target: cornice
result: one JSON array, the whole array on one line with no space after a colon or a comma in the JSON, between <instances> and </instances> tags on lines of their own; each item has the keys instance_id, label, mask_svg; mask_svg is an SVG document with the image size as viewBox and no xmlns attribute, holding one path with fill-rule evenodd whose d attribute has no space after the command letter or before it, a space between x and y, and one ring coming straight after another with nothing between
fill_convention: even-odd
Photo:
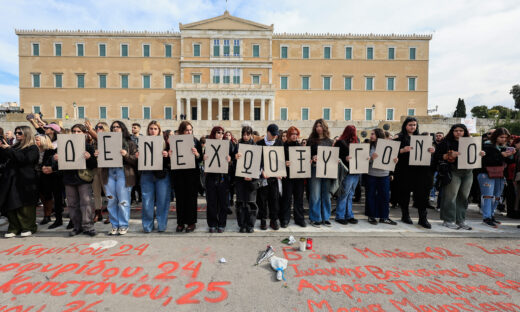
<instances>
[{"instance_id":1,"label":"cornice","mask_svg":"<svg viewBox=\"0 0 520 312\"><path fill-rule=\"evenodd\" d=\"M180 32L168 31L157 32L149 31L128 31L124 30L120 31L91 30L38 30L34 29L32 30L16 29L15 34L19 36L79 36L86 37L84 36L97 37L169 37L180 38Z\"/></svg>"},{"instance_id":2,"label":"cornice","mask_svg":"<svg viewBox=\"0 0 520 312\"><path fill-rule=\"evenodd\" d=\"M373 40L432 40L432 35L430 34L365 34L354 34L350 33L346 34L322 33L274 33L272 38L275 39L340 39Z\"/></svg>"}]
</instances>

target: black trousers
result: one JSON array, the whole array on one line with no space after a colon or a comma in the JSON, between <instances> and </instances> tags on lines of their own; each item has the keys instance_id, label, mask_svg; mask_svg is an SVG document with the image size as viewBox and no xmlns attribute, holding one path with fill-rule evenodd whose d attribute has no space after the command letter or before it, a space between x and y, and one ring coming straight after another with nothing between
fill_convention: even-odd
<instances>
[{"instance_id":1,"label":"black trousers","mask_svg":"<svg viewBox=\"0 0 520 312\"><path fill-rule=\"evenodd\" d=\"M61 175L57 174L51 179L53 180L52 191L52 196L54 200L54 205L53 209L56 219L61 219L63 214L64 209L62 203L63 205L63 196L65 187L62 181L62 179Z\"/></svg>"},{"instance_id":2,"label":"black trousers","mask_svg":"<svg viewBox=\"0 0 520 312\"><path fill-rule=\"evenodd\" d=\"M245 202L237 200L236 205L237 221L240 228L254 228L258 208L255 202Z\"/></svg>"},{"instance_id":3,"label":"black trousers","mask_svg":"<svg viewBox=\"0 0 520 312\"><path fill-rule=\"evenodd\" d=\"M278 220L279 206L280 198L280 194L278 190L278 183L277 179L268 179L268 185L260 188L257 191L258 219L267 219L268 215L272 221ZM267 212L269 208L269 213Z\"/></svg>"},{"instance_id":4,"label":"black trousers","mask_svg":"<svg viewBox=\"0 0 520 312\"><path fill-rule=\"evenodd\" d=\"M193 169L189 169L185 170L174 170L173 177L174 186L176 198L177 225L189 225L197 223L197 198L200 181L198 170L194 171Z\"/></svg>"},{"instance_id":5,"label":"black trousers","mask_svg":"<svg viewBox=\"0 0 520 312\"><path fill-rule=\"evenodd\" d=\"M402 217L409 217L409 207L410 195L413 191L414 205L418 210L419 218L427 218L427 208L429 204L429 194L433 184L433 173L429 167L418 167L410 167L407 169L396 172L395 177L395 182L397 194L396 200L400 207L402 212Z\"/></svg>"},{"instance_id":6,"label":"black trousers","mask_svg":"<svg viewBox=\"0 0 520 312\"><path fill-rule=\"evenodd\" d=\"M293 202L293 209L294 221L300 223L304 222L303 196L304 186L304 179L290 179L284 178L282 181L283 187L282 202L280 211L279 216L280 221L285 223L289 223L291 214L291 205Z\"/></svg>"},{"instance_id":7,"label":"black trousers","mask_svg":"<svg viewBox=\"0 0 520 312\"><path fill-rule=\"evenodd\" d=\"M221 179L220 175L208 174L205 180L206 191L207 209L207 222L209 227L226 227L227 215L227 209L229 206L229 182L225 179Z\"/></svg>"}]
</instances>

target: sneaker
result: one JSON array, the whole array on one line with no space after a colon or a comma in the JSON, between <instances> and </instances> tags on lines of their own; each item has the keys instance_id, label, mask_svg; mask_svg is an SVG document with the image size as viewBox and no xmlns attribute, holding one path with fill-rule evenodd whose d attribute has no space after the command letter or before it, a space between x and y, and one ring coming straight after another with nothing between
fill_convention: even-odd
<instances>
[{"instance_id":1,"label":"sneaker","mask_svg":"<svg viewBox=\"0 0 520 312\"><path fill-rule=\"evenodd\" d=\"M378 223L378 222L375 218L369 217L368 220L369 223L375 225L379 224Z\"/></svg>"},{"instance_id":2,"label":"sneaker","mask_svg":"<svg viewBox=\"0 0 520 312\"><path fill-rule=\"evenodd\" d=\"M484 224L494 228L498 227L497 226L494 221L490 218L487 218L483 220L483 222Z\"/></svg>"},{"instance_id":3,"label":"sneaker","mask_svg":"<svg viewBox=\"0 0 520 312\"><path fill-rule=\"evenodd\" d=\"M209 233L215 233L216 232L216 228L214 227L210 227L209 229Z\"/></svg>"},{"instance_id":4,"label":"sneaker","mask_svg":"<svg viewBox=\"0 0 520 312\"><path fill-rule=\"evenodd\" d=\"M450 222L444 221L442 225L450 229L454 229L455 230L459 229L459 226L454 223L455 222Z\"/></svg>"},{"instance_id":5,"label":"sneaker","mask_svg":"<svg viewBox=\"0 0 520 312\"><path fill-rule=\"evenodd\" d=\"M4 236L6 238L13 238L17 235L15 233L7 232L9 233L5 233Z\"/></svg>"},{"instance_id":6,"label":"sneaker","mask_svg":"<svg viewBox=\"0 0 520 312\"><path fill-rule=\"evenodd\" d=\"M332 226L331 222L327 220L328 221L323 221L323 225L325 225L327 227L332 227Z\"/></svg>"},{"instance_id":7,"label":"sneaker","mask_svg":"<svg viewBox=\"0 0 520 312\"><path fill-rule=\"evenodd\" d=\"M459 229L468 230L472 230L472 227L471 227L464 222L459 223L457 224L459 227Z\"/></svg>"},{"instance_id":8,"label":"sneaker","mask_svg":"<svg viewBox=\"0 0 520 312\"><path fill-rule=\"evenodd\" d=\"M254 228L250 227L251 228L247 228L247 233L254 233Z\"/></svg>"},{"instance_id":9,"label":"sneaker","mask_svg":"<svg viewBox=\"0 0 520 312\"><path fill-rule=\"evenodd\" d=\"M348 221L344 219L335 219L336 222L339 223L343 225L347 225L348 223Z\"/></svg>"},{"instance_id":10,"label":"sneaker","mask_svg":"<svg viewBox=\"0 0 520 312\"><path fill-rule=\"evenodd\" d=\"M267 223L265 219L261 219L261 223L260 228L262 230L267 230Z\"/></svg>"},{"instance_id":11,"label":"sneaker","mask_svg":"<svg viewBox=\"0 0 520 312\"><path fill-rule=\"evenodd\" d=\"M25 231L27 232L23 232L19 235L22 237L27 237L32 236L32 232L30 231Z\"/></svg>"},{"instance_id":12,"label":"sneaker","mask_svg":"<svg viewBox=\"0 0 520 312\"><path fill-rule=\"evenodd\" d=\"M117 232L119 235L124 235L128 232L128 228L126 227L124 228L119 228Z\"/></svg>"},{"instance_id":13,"label":"sneaker","mask_svg":"<svg viewBox=\"0 0 520 312\"><path fill-rule=\"evenodd\" d=\"M388 218L389 219L380 219L379 222L380 223L392 225L396 225L398 224L394 221Z\"/></svg>"},{"instance_id":14,"label":"sneaker","mask_svg":"<svg viewBox=\"0 0 520 312\"><path fill-rule=\"evenodd\" d=\"M358 220L354 218L349 218L351 219L347 219L347 222L351 224L357 224L358 222Z\"/></svg>"},{"instance_id":15,"label":"sneaker","mask_svg":"<svg viewBox=\"0 0 520 312\"><path fill-rule=\"evenodd\" d=\"M108 233L108 235L117 235L118 231L118 228L112 228Z\"/></svg>"},{"instance_id":16,"label":"sneaker","mask_svg":"<svg viewBox=\"0 0 520 312\"><path fill-rule=\"evenodd\" d=\"M310 224L315 227L320 228L321 226L321 222L314 221L310 221Z\"/></svg>"},{"instance_id":17,"label":"sneaker","mask_svg":"<svg viewBox=\"0 0 520 312\"><path fill-rule=\"evenodd\" d=\"M224 233L225 232L225 228L223 227L218 227L217 232L218 233Z\"/></svg>"},{"instance_id":18,"label":"sneaker","mask_svg":"<svg viewBox=\"0 0 520 312\"><path fill-rule=\"evenodd\" d=\"M246 233L247 231L248 230L244 227L243 227L239 229L239 232L242 233Z\"/></svg>"},{"instance_id":19,"label":"sneaker","mask_svg":"<svg viewBox=\"0 0 520 312\"><path fill-rule=\"evenodd\" d=\"M500 225L501 223L501 222L497 220L493 217L491 217L492 221L495 223Z\"/></svg>"}]
</instances>

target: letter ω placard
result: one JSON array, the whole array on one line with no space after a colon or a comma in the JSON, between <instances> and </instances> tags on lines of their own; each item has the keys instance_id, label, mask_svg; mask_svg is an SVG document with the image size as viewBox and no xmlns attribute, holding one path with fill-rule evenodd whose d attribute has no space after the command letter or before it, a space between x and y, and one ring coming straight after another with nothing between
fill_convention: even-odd
<instances>
[{"instance_id":1,"label":"letter \u03c9 placard","mask_svg":"<svg viewBox=\"0 0 520 312\"><path fill-rule=\"evenodd\" d=\"M481 157L479 154L482 149L481 145L482 141L481 137L463 137L459 139L459 146L458 151L460 154L458 157L458 169L470 169L481 168Z\"/></svg>"},{"instance_id":2,"label":"letter \u03c9 placard","mask_svg":"<svg viewBox=\"0 0 520 312\"><path fill-rule=\"evenodd\" d=\"M58 140L57 144L58 148L58 164L59 170L71 170L86 169L86 161L84 157L85 149L85 134L58 134Z\"/></svg>"},{"instance_id":3,"label":"letter \u03c9 placard","mask_svg":"<svg viewBox=\"0 0 520 312\"><path fill-rule=\"evenodd\" d=\"M196 167L195 159L195 155L193 154L192 149L194 146L194 139L193 135L172 135L169 139L170 148L172 152L171 161L171 170L180 169L190 169Z\"/></svg>"},{"instance_id":4,"label":"letter \u03c9 placard","mask_svg":"<svg viewBox=\"0 0 520 312\"><path fill-rule=\"evenodd\" d=\"M225 140L207 139L205 146L205 154L208 156L204 163L205 167L203 172L210 173L228 173L229 162L225 159L229 154L229 141Z\"/></svg>"},{"instance_id":5,"label":"letter \u03c9 placard","mask_svg":"<svg viewBox=\"0 0 520 312\"><path fill-rule=\"evenodd\" d=\"M398 157L400 142L391 140L383 139L378 139L376 148L375 152L378 156L373 162L373 168L378 169L393 171L395 168L396 162L395 164L394 159Z\"/></svg>"},{"instance_id":6,"label":"letter \u03c9 placard","mask_svg":"<svg viewBox=\"0 0 520 312\"><path fill-rule=\"evenodd\" d=\"M122 148L122 132L103 132L98 134L98 156L97 160L99 168L119 168L123 166L123 160L122 156L120 152Z\"/></svg>"},{"instance_id":7,"label":"letter \u03c9 placard","mask_svg":"<svg viewBox=\"0 0 520 312\"><path fill-rule=\"evenodd\" d=\"M339 148L340 147L318 146L317 151L316 176L318 178L337 179L338 173Z\"/></svg>"},{"instance_id":8,"label":"letter \u03c9 placard","mask_svg":"<svg viewBox=\"0 0 520 312\"><path fill-rule=\"evenodd\" d=\"M163 170L163 158L162 153L165 144L164 140L162 136L140 136L138 142L139 157L138 158L138 170L142 171L153 170Z\"/></svg>"},{"instance_id":9,"label":"letter \u03c9 placard","mask_svg":"<svg viewBox=\"0 0 520 312\"><path fill-rule=\"evenodd\" d=\"M237 163L235 175L241 177L253 178L258 179L260 175L260 169L262 157L262 146L253 145L245 144L239 144L238 151L242 156L237 160Z\"/></svg>"},{"instance_id":10,"label":"letter \u03c9 placard","mask_svg":"<svg viewBox=\"0 0 520 312\"><path fill-rule=\"evenodd\" d=\"M290 178L311 178L311 153L310 146L289 146L289 157L290 165L289 170Z\"/></svg>"},{"instance_id":11,"label":"letter \u03c9 placard","mask_svg":"<svg viewBox=\"0 0 520 312\"><path fill-rule=\"evenodd\" d=\"M431 162L431 154L428 150L432 145L432 137L428 135L412 135L410 141L410 145L413 149L410 151L409 164L411 166L430 166Z\"/></svg>"},{"instance_id":12,"label":"letter \u03c9 placard","mask_svg":"<svg viewBox=\"0 0 520 312\"><path fill-rule=\"evenodd\" d=\"M263 169L266 176L271 177L286 177L287 175L285 163L285 154L283 146L263 146L263 161L264 167Z\"/></svg>"},{"instance_id":13,"label":"letter \u03c9 placard","mask_svg":"<svg viewBox=\"0 0 520 312\"><path fill-rule=\"evenodd\" d=\"M368 173L369 167L369 156L370 144L364 143L354 143L349 145L349 156L352 157L349 162L349 173L354 174L364 174Z\"/></svg>"}]
</instances>

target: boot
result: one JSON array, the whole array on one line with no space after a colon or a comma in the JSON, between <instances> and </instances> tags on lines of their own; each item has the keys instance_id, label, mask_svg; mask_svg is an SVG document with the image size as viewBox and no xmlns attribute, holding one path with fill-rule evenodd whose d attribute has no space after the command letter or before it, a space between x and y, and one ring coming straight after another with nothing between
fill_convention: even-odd
<instances>
[{"instance_id":1,"label":"boot","mask_svg":"<svg viewBox=\"0 0 520 312\"><path fill-rule=\"evenodd\" d=\"M96 222L100 221L99 222L103 220L103 217L100 209L96 209L95 212L95 216L93 221Z\"/></svg>"},{"instance_id":2,"label":"boot","mask_svg":"<svg viewBox=\"0 0 520 312\"><path fill-rule=\"evenodd\" d=\"M52 224L47 228L49 229L53 229L58 227L62 225L63 225L62 217L60 216L56 216L56 218L53 224Z\"/></svg>"},{"instance_id":3,"label":"boot","mask_svg":"<svg viewBox=\"0 0 520 312\"><path fill-rule=\"evenodd\" d=\"M418 224L423 227L427 229L431 229L431 224L428 222L427 217L427 212L425 208L421 209L419 209L419 219Z\"/></svg>"},{"instance_id":4,"label":"boot","mask_svg":"<svg viewBox=\"0 0 520 312\"><path fill-rule=\"evenodd\" d=\"M408 207L401 207L402 212L402 216L401 221L404 223L409 224L413 224L413 223L409 215L409 212Z\"/></svg>"},{"instance_id":5,"label":"boot","mask_svg":"<svg viewBox=\"0 0 520 312\"><path fill-rule=\"evenodd\" d=\"M42 225L48 224L51 220L51 217L49 216L44 216L42 220L39 224Z\"/></svg>"}]
</instances>

